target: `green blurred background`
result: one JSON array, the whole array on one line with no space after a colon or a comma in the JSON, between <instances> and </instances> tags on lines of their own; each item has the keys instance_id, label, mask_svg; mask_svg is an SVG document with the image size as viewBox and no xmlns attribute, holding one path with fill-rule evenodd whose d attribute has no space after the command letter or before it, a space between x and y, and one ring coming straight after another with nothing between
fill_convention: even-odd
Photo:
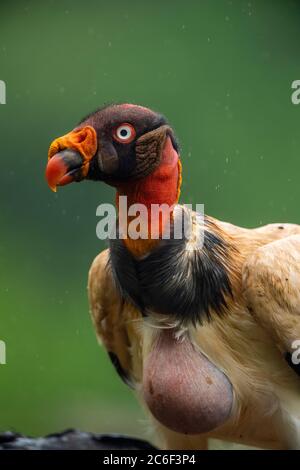
<instances>
[{"instance_id":1,"label":"green blurred background","mask_svg":"<svg viewBox=\"0 0 300 470\"><path fill-rule=\"evenodd\" d=\"M102 349L98 347L89 316L86 289L88 269L94 257L105 245L96 238L96 207L102 202L114 202L114 190L98 183L74 184L60 190L55 196L43 181L48 146L52 139L72 129L82 117L105 102L118 101L139 103L163 112L173 124L181 143L184 172L182 202L204 203L207 214L249 227L275 221L299 222L300 187L298 181L300 166L300 107L291 104L291 82L300 78L300 2L292 1L153 1L48 1L0 1L0 78L7 84L7 105L0 105L1 205L0 261L0 338L7 343L7 365L0 365L0 429L12 429L35 435L72 427L101 432L123 432L147 437L147 426L132 394L119 379Z\"/></svg>"}]
</instances>

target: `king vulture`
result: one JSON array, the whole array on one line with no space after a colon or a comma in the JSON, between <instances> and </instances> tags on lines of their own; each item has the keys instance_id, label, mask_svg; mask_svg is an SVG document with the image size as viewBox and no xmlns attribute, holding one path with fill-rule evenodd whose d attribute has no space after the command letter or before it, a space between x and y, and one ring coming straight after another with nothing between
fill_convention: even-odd
<instances>
[{"instance_id":1,"label":"king vulture","mask_svg":"<svg viewBox=\"0 0 300 470\"><path fill-rule=\"evenodd\" d=\"M300 338L300 226L289 224L273 224L254 229L242 228L196 212L178 203L182 177L179 148L175 134L165 117L145 107L129 104L105 106L86 117L69 133L54 140L49 149L46 178L51 189L84 179L107 183L116 189L116 207L120 204L121 196L127 196L128 206L143 204L148 210L140 220L140 237L131 237L127 226L133 221L132 213L117 220L117 236L109 239L109 248L96 257L89 272L88 287L91 314L96 333L121 378L132 388L147 411L154 427L160 447L166 449L206 449L209 437L271 449L300 449L300 376L295 345ZM153 219L150 207L164 204L170 209L169 218L163 215ZM189 235L174 236L176 223L180 224L185 219ZM170 237L163 236L169 222Z\"/></svg>"}]
</instances>

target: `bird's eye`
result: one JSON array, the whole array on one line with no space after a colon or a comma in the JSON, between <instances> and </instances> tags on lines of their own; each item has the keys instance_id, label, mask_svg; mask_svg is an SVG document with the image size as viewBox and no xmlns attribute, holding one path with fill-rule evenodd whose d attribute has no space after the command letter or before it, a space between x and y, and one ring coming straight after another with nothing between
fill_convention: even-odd
<instances>
[{"instance_id":1,"label":"bird's eye","mask_svg":"<svg viewBox=\"0 0 300 470\"><path fill-rule=\"evenodd\" d=\"M115 140L116 140L121 143L129 143L133 141L136 135L135 129L134 128L131 124L125 123L116 128L114 135Z\"/></svg>"}]
</instances>

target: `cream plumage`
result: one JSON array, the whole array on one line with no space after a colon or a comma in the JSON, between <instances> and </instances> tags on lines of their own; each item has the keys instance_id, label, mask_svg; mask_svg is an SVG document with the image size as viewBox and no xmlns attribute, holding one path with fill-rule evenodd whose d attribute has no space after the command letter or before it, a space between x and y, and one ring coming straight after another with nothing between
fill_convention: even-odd
<instances>
[{"instance_id":1,"label":"cream plumage","mask_svg":"<svg viewBox=\"0 0 300 470\"><path fill-rule=\"evenodd\" d=\"M290 282L297 281L294 277L299 270L300 244L300 227L295 225L274 224L256 229L245 229L221 222L215 221L220 230L239 247L239 276L236 282L236 295L225 318L216 316L213 321L188 329L193 344L221 370L226 374L232 384L234 392L234 405L228 422L216 430L197 436L189 436L176 433L155 422L156 427L160 431L164 448L196 449L206 447L209 437L269 448L300 448L300 442L300 379L287 364L284 355L291 347L293 340L299 337L299 314L295 308L287 308L292 302ZM139 395L143 379L143 365L151 347L160 333L159 325L153 326L129 303L122 300L114 284L108 260L109 254L107 250L95 258L89 274L89 297L92 316L98 337L107 350L114 353L127 377L134 385ZM295 288L294 302L299 294ZM166 320L166 325L172 324L172 320ZM287 265L284 259L290 259Z\"/></svg>"},{"instance_id":2,"label":"cream plumage","mask_svg":"<svg viewBox=\"0 0 300 470\"><path fill-rule=\"evenodd\" d=\"M145 406L160 436L159 446L170 449L194 449L205 448L210 437L269 448L300 448L300 388L299 367L292 362L293 342L300 339L300 308L299 298L300 276L300 226L288 224L275 224L255 229L245 229L208 217L201 224L196 214L177 205L181 178L178 148L174 134L163 117L145 108L131 105L115 105L100 110L86 118L68 137L53 146L61 151L54 156L50 151L46 177L51 187L85 178L105 181L117 188L118 196L126 194L131 202L142 202L147 205L164 202L175 205L171 214L173 223L181 211L187 213L193 237L180 240L131 240L111 241L109 249L97 256L89 272L89 297L93 322L99 339L108 351L114 365L121 376L135 391L138 397ZM205 243L200 245L197 235L200 231ZM162 236L165 219L158 228ZM91 140L92 136L97 136L98 142ZM122 143L122 132L126 141Z\"/></svg>"}]
</instances>

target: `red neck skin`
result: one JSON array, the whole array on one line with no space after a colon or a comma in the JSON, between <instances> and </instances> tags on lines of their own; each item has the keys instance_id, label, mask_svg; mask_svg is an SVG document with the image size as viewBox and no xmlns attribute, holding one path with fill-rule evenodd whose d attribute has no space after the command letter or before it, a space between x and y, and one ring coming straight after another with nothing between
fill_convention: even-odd
<instances>
[{"instance_id":1,"label":"red neck skin","mask_svg":"<svg viewBox=\"0 0 300 470\"><path fill-rule=\"evenodd\" d=\"M153 248L159 241L166 225L169 224L173 214L173 207L178 201L180 192L181 178L181 166L178 154L173 147L170 137L168 136L163 149L161 162L154 172L142 179L134 182L126 182L117 186L117 207L120 208L120 196L127 196L127 212L132 204L143 204L147 209L147 215L137 212L132 215L128 215L128 211L125 217L119 214L119 222L121 231L127 235L124 241L125 245L132 253L136 257L143 256ZM130 238L128 230L133 220L137 218L140 222L140 225L136 224L138 232L142 235L137 239ZM169 211L160 212L160 217L151 217L151 207L153 204L160 205L164 204L169 207ZM154 239L153 237L154 232L156 234Z\"/></svg>"}]
</instances>

